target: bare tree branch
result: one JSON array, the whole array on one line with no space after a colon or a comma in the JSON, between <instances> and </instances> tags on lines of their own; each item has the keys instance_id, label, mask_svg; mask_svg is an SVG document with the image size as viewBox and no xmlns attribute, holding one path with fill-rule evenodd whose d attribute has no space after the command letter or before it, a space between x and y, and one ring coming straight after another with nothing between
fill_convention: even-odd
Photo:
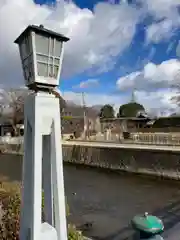
<instances>
[{"instance_id":1,"label":"bare tree branch","mask_svg":"<svg viewBox=\"0 0 180 240\"><path fill-rule=\"evenodd\" d=\"M0 97L1 115L4 116L7 120L7 121L11 123L13 127L15 135L17 134L17 124L21 121L23 121L24 109L24 102L25 98L29 92L26 90L19 89L15 89L7 90L1 89L0 93Z\"/></svg>"}]
</instances>

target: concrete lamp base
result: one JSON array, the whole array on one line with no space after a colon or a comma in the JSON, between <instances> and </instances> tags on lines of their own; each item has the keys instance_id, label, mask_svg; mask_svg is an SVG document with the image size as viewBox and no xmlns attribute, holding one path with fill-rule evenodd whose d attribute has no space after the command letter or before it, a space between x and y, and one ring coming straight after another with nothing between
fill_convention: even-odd
<instances>
[{"instance_id":1,"label":"concrete lamp base","mask_svg":"<svg viewBox=\"0 0 180 240\"><path fill-rule=\"evenodd\" d=\"M39 239L47 240L67 240L66 214L65 205L64 184L61 137L60 116L59 99L52 94L37 92L39 93L34 93L28 96L25 103L25 126L24 149L23 174L22 204L21 208L20 229L20 240L41 240ZM44 191L44 203L45 223L42 224L42 187Z\"/></svg>"},{"instance_id":2,"label":"concrete lamp base","mask_svg":"<svg viewBox=\"0 0 180 240\"><path fill-rule=\"evenodd\" d=\"M47 223L42 223L41 228L41 235L40 240L58 240L57 235L56 229L49 224Z\"/></svg>"}]
</instances>

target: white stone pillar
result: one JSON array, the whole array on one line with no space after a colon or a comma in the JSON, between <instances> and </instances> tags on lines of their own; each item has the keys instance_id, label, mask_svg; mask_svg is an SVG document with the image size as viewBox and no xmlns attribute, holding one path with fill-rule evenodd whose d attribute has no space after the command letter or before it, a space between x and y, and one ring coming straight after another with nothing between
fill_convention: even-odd
<instances>
[{"instance_id":1,"label":"white stone pillar","mask_svg":"<svg viewBox=\"0 0 180 240\"><path fill-rule=\"evenodd\" d=\"M25 127L24 146L23 175L22 204L21 208L20 227L20 240L67 240L66 217L65 204L64 183L63 170L62 147L61 139L60 116L59 102L58 98L51 94L39 92L28 96L25 105ZM42 186L44 187L45 205L45 219L46 223L42 225Z\"/></svg>"}]
</instances>

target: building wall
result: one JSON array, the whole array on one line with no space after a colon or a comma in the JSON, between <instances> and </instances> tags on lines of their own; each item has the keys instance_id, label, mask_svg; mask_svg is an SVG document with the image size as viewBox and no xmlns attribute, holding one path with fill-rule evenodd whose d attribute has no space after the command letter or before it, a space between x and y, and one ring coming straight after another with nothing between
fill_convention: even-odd
<instances>
[{"instance_id":1,"label":"building wall","mask_svg":"<svg viewBox=\"0 0 180 240\"><path fill-rule=\"evenodd\" d=\"M164 127L165 126L159 127L155 127L152 125L146 126L147 120L145 119L134 120L132 119L114 119L112 120L101 120L101 129L102 133L107 128L111 128L113 133L119 133L125 131L125 129L130 132L147 132L151 133L160 132L180 132L180 127L170 127L172 126ZM123 126L125 126L125 121L126 123L126 127Z\"/></svg>"},{"instance_id":2,"label":"building wall","mask_svg":"<svg viewBox=\"0 0 180 240\"><path fill-rule=\"evenodd\" d=\"M105 129L109 128L113 131L111 132L118 133L128 131L130 132L135 131L136 131L137 128L143 128L146 124L147 120L145 119L140 119L136 120L130 119L116 118L118 119L106 120L107 119L101 120L101 126L102 132L106 130Z\"/></svg>"}]
</instances>

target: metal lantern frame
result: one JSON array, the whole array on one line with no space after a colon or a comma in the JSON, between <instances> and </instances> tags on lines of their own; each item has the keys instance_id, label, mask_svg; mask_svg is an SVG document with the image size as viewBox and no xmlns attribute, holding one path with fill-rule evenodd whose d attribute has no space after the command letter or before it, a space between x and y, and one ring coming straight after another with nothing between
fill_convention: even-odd
<instances>
[{"instance_id":1,"label":"metal lantern frame","mask_svg":"<svg viewBox=\"0 0 180 240\"><path fill-rule=\"evenodd\" d=\"M43 25L37 26L33 25L29 25L20 35L14 42L19 45L19 48L24 77L25 81L25 85L30 88L34 87L41 87L39 88L48 87L54 87L59 85L59 81L60 75L64 49L62 44L70 39L63 35L47 29Z\"/></svg>"}]
</instances>

